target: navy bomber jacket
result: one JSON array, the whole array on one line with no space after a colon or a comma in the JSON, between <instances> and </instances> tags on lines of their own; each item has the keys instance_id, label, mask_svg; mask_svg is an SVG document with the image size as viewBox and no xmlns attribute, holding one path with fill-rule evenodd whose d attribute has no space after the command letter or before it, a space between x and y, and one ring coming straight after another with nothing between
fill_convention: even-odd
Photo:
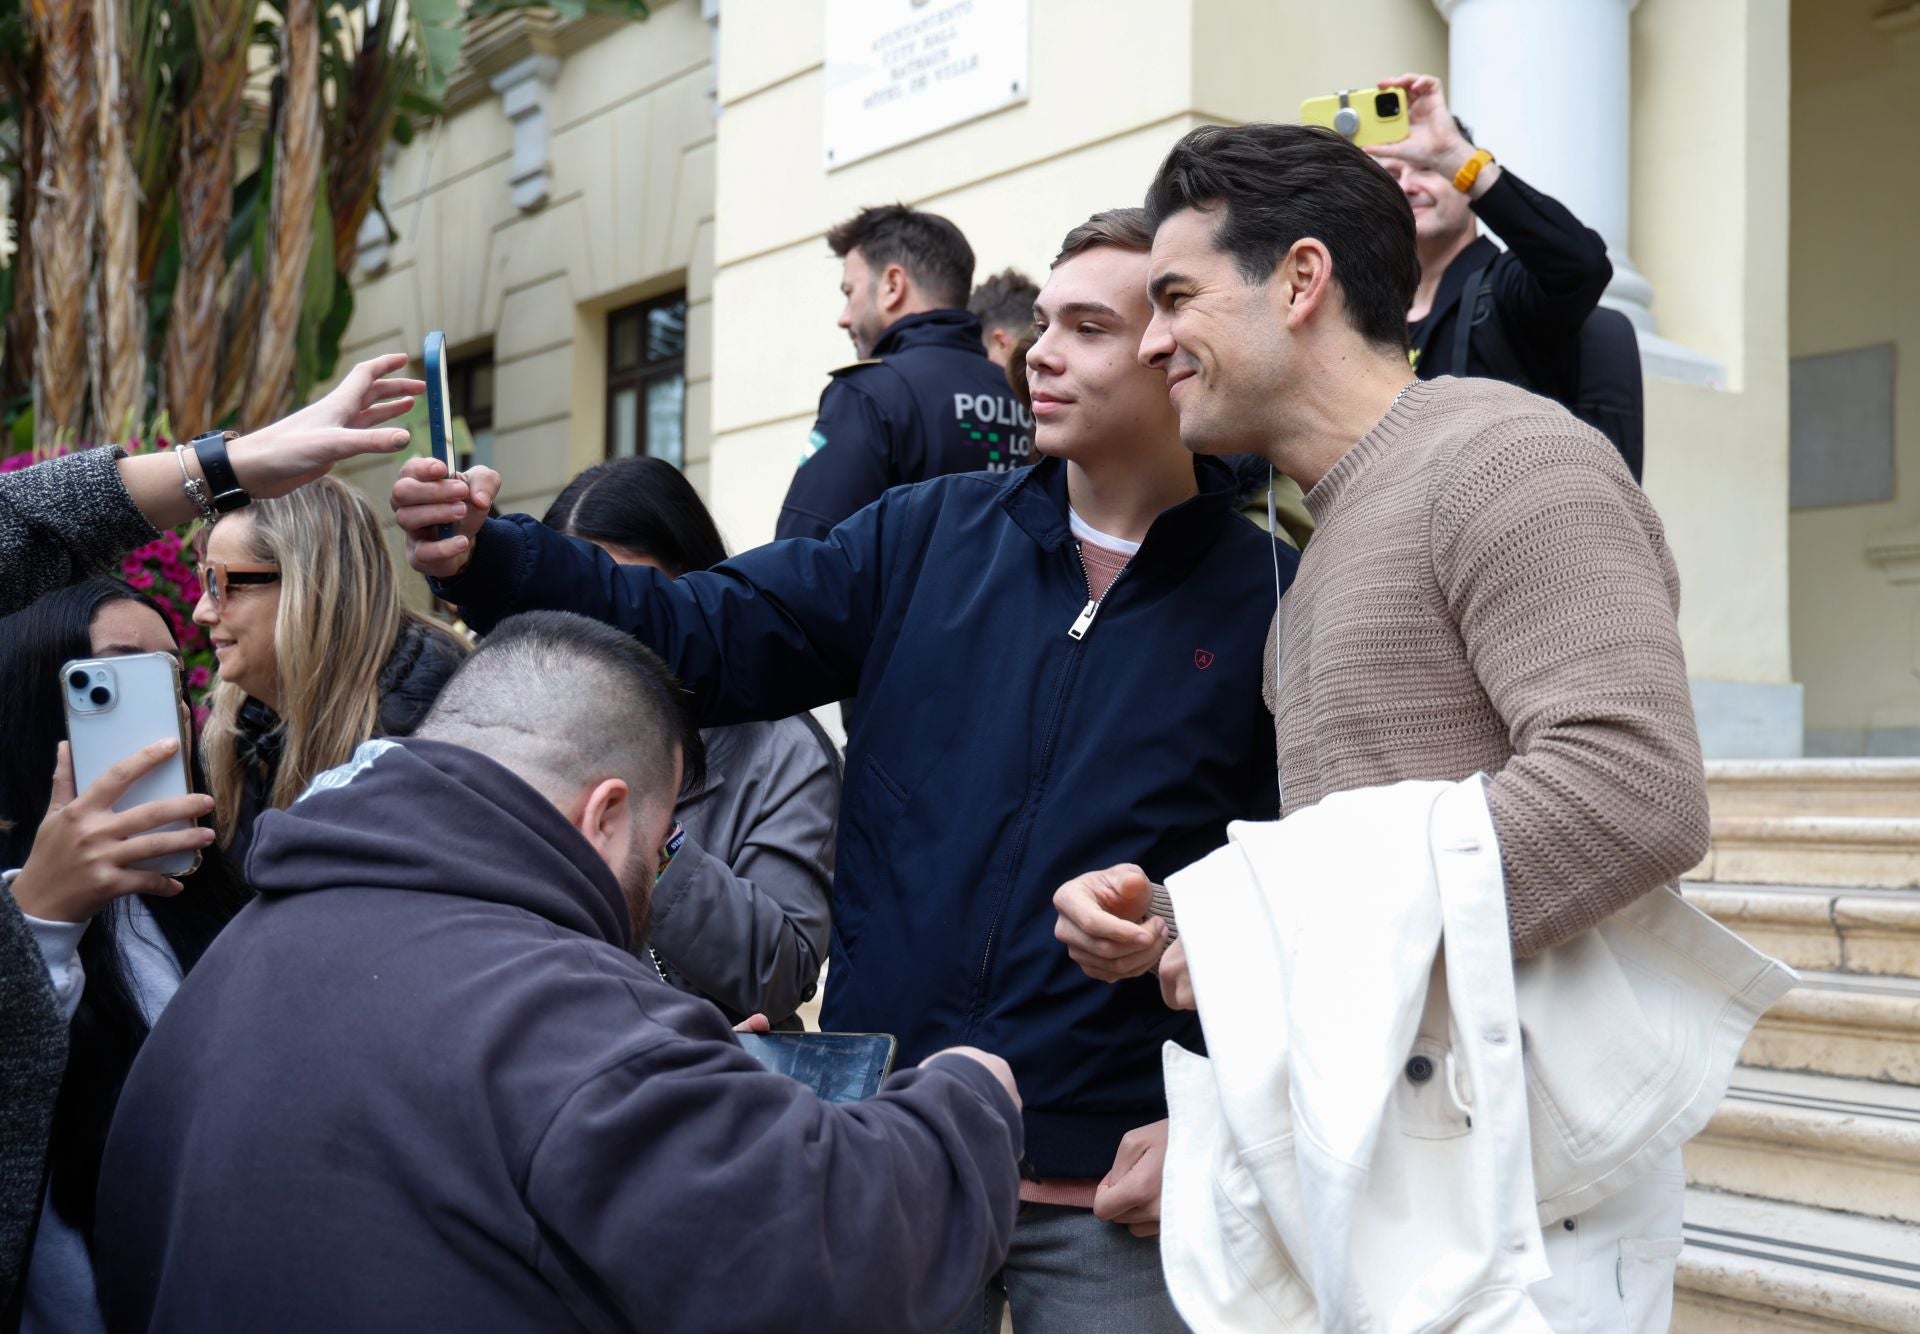
<instances>
[{"instance_id":1,"label":"navy bomber jacket","mask_svg":"<svg viewBox=\"0 0 1920 1334\"><path fill-rule=\"evenodd\" d=\"M1160 1047L1168 1038L1199 1047L1196 1016L1165 1009L1152 976L1112 985L1088 979L1054 938L1053 892L1088 870L1134 861L1158 881L1220 845L1228 821L1278 816L1272 724L1260 696L1262 657L1275 599L1275 543L1233 510L1234 484L1222 464L1197 460L1200 495L1162 514L1079 636L1089 589L1069 528L1064 465L1052 460L1007 474L960 474L892 490L818 540L779 541L678 579L614 562L591 544L560 536L522 514L485 524L467 570L443 589L481 633L516 610L568 609L627 629L660 654L696 699L703 725L782 717L857 694L864 709L847 749L824 1025L897 1034L903 1064L951 1044L975 1044L1007 1058L1022 1088L1028 1157L1043 1177L1103 1176L1125 1131L1165 1116ZM1279 581L1290 582L1298 557L1279 547Z\"/></svg>"}]
</instances>

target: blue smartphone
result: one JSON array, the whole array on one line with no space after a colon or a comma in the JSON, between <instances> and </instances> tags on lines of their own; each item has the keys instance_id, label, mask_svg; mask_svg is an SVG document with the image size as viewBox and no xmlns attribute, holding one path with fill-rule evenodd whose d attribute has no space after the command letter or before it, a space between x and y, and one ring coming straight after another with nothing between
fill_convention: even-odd
<instances>
[{"instance_id":1,"label":"blue smartphone","mask_svg":"<svg viewBox=\"0 0 1920 1334\"><path fill-rule=\"evenodd\" d=\"M742 1047L769 1069L804 1083L821 1099L835 1103L857 1102L875 1094L893 1067L896 1039L888 1033L858 1033L776 1032L764 1034L741 1032L736 1035Z\"/></svg>"},{"instance_id":2,"label":"blue smartphone","mask_svg":"<svg viewBox=\"0 0 1920 1334\"><path fill-rule=\"evenodd\" d=\"M425 379L427 385L429 440L432 456L443 462L450 477L458 469L452 445L450 391L444 332L435 330L426 333L424 347ZM456 524L440 524L437 531L439 539L446 539L456 535Z\"/></svg>"}]
</instances>

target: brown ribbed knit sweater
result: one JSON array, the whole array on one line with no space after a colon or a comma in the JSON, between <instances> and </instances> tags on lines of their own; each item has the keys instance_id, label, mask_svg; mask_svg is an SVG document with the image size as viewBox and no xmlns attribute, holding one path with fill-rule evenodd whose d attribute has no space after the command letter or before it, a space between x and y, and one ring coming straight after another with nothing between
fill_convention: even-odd
<instances>
[{"instance_id":1,"label":"brown ribbed knit sweater","mask_svg":"<svg viewBox=\"0 0 1920 1334\"><path fill-rule=\"evenodd\" d=\"M1393 410L1306 495L1317 528L1274 623L1280 645L1277 699L1270 637L1266 697L1275 714L1284 814L1337 791L1413 779L1456 780L1484 770L1502 849L1514 952L1522 958L1567 940L1701 861L1707 849L1709 805L1677 623L1678 577L1656 513L1605 439L1556 404L1494 380L1442 378L1412 385Z\"/></svg>"}]
</instances>

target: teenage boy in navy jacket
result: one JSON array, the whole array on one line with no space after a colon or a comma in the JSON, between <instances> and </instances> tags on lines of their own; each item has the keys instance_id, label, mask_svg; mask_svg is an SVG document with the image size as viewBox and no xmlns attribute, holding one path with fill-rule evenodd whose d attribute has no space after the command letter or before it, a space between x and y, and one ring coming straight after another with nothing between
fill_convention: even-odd
<instances>
[{"instance_id":1,"label":"teenage boy in navy jacket","mask_svg":"<svg viewBox=\"0 0 1920 1334\"><path fill-rule=\"evenodd\" d=\"M1265 619L1297 558L1235 512L1236 484L1225 467L1184 450L1162 377L1136 360L1149 315L1145 215L1133 208L1098 215L1069 234L1035 309L1038 340L1027 361L1041 464L1007 474L961 474L894 489L819 540L780 541L675 580L553 533L525 516L485 519L501 480L486 468L446 481L435 460L409 462L391 497L413 567L432 576L481 633L512 612L538 607L577 611L628 629L661 654L696 700L702 725L782 717L857 693L864 707L848 747L824 1024L897 1033L904 1061L962 1042L1004 1054L1023 1089L1027 1155L1039 1179L1027 1183L1010 1263L982 1298L986 1316L1009 1298L1022 1326L1084 1329L1091 1312L1126 1330L1178 1329L1152 1240L1093 1217L1093 1193L1127 1132L1165 1117L1160 1045L1201 1042L1194 1016L1167 1010L1151 977L1108 987L1085 976L1054 940L1053 888L1088 865L1128 860L1158 879L1219 845L1230 819L1274 817L1278 799L1270 726L1260 691ZM458 523L456 536L435 540L441 522Z\"/></svg>"}]
</instances>

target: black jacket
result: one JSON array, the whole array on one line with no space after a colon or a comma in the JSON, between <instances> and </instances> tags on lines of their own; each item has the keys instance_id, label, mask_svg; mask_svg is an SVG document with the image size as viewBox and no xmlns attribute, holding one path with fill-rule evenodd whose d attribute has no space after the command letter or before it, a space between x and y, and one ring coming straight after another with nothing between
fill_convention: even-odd
<instances>
[{"instance_id":1,"label":"black jacket","mask_svg":"<svg viewBox=\"0 0 1920 1334\"><path fill-rule=\"evenodd\" d=\"M874 357L834 371L820 399L817 418L801 465L792 480L776 529L776 538L824 538L835 525L876 500L889 488L955 472L1004 471L1030 462L1033 417L1013 395L1003 371L986 358L979 319L963 310L939 310L906 316L888 328L874 348Z\"/></svg>"},{"instance_id":2,"label":"black jacket","mask_svg":"<svg viewBox=\"0 0 1920 1334\"><path fill-rule=\"evenodd\" d=\"M1126 1131L1166 1117L1161 1049L1167 1039L1199 1044L1197 1016L1167 1009L1151 976L1111 985L1089 979L1054 938L1053 892L1073 875L1132 861L1160 880L1219 846L1231 819L1273 819L1279 806L1271 722L1259 688L1277 581L1290 582L1298 559L1234 512L1235 484L1224 466L1198 459L1199 495L1161 514L1089 620L1087 578L1069 529L1065 465L1054 459L1008 474L968 473L892 490L819 541L776 542L674 580L644 566L620 566L591 544L559 535L523 515L486 523L464 576L444 586L482 633L514 610L573 610L630 631L662 657L693 696L704 725L786 716L857 692L864 711L849 740L836 857L824 1027L897 1034L905 1061L956 1043L983 1046L1011 1062L1022 1089L1029 1157L1042 1176L1100 1177Z\"/></svg>"},{"instance_id":3,"label":"black jacket","mask_svg":"<svg viewBox=\"0 0 1920 1334\"><path fill-rule=\"evenodd\" d=\"M370 741L291 809L262 816L252 866L260 895L212 945L155 1026L128 1079L106 1152L96 1227L99 1287L109 1330L299 1334L530 1331L918 1330L942 1328L1005 1259L1017 1206L1020 1123L1011 1100L981 1065L957 1057L893 1076L874 1099L835 1107L748 1057L712 1005L667 986L629 948L629 911L614 875L550 802L497 763L456 746L416 739Z\"/></svg>"},{"instance_id":4,"label":"black jacket","mask_svg":"<svg viewBox=\"0 0 1920 1334\"><path fill-rule=\"evenodd\" d=\"M375 724L375 736L408 736L418 727L464 656L450 635L434 633L412 619L406 619L377 681L379 700ZM243 703L236 719L236 747L245 770L240 807L227 853L234 866L244 868L258 817L272 807L271 796L284 744L284 728L277 714L263 702L250 698Z\"/></svg>"},{"instance_id":5,"label":"black jacket","mask_svg":"<svg viewBox=\"0 0 1920 1334\"><path fill-rule=\"evenodd\" d=\"M1532 391L1558 397L1570 391L1578 372L1578 338L1581 326L1597 305L1613 273L1604 240L1557 201L1526 184L1504 166L1499 177L1472 206L1482 222L1507 245L1504 251L1486 236L1479 237L1448 265L1426 317L1408 325L1417 375L1423 379L1464 372L1452 364L1464 285L1476 271L1492 279L1489 287L1476 282L1475 323L1484 323L1491 309L1497 309L1502 331L1521 366L1492 365L1470 337L1464 374L1512 381Z\"/></svg>"},{"instance_id":6,"label":"black jacket","mask_svg":"<svg viewBox=\"0 0 1920 1334\"><path fill-rule=\"evenodd\" d=\"M47 1147L53 1112L67 1058L68 1029L50 985L42 954L23 916L7 890L0 887L0 1329L15 1328L22 1278L43 1196Z\"/></svg>"}]
</instances>

